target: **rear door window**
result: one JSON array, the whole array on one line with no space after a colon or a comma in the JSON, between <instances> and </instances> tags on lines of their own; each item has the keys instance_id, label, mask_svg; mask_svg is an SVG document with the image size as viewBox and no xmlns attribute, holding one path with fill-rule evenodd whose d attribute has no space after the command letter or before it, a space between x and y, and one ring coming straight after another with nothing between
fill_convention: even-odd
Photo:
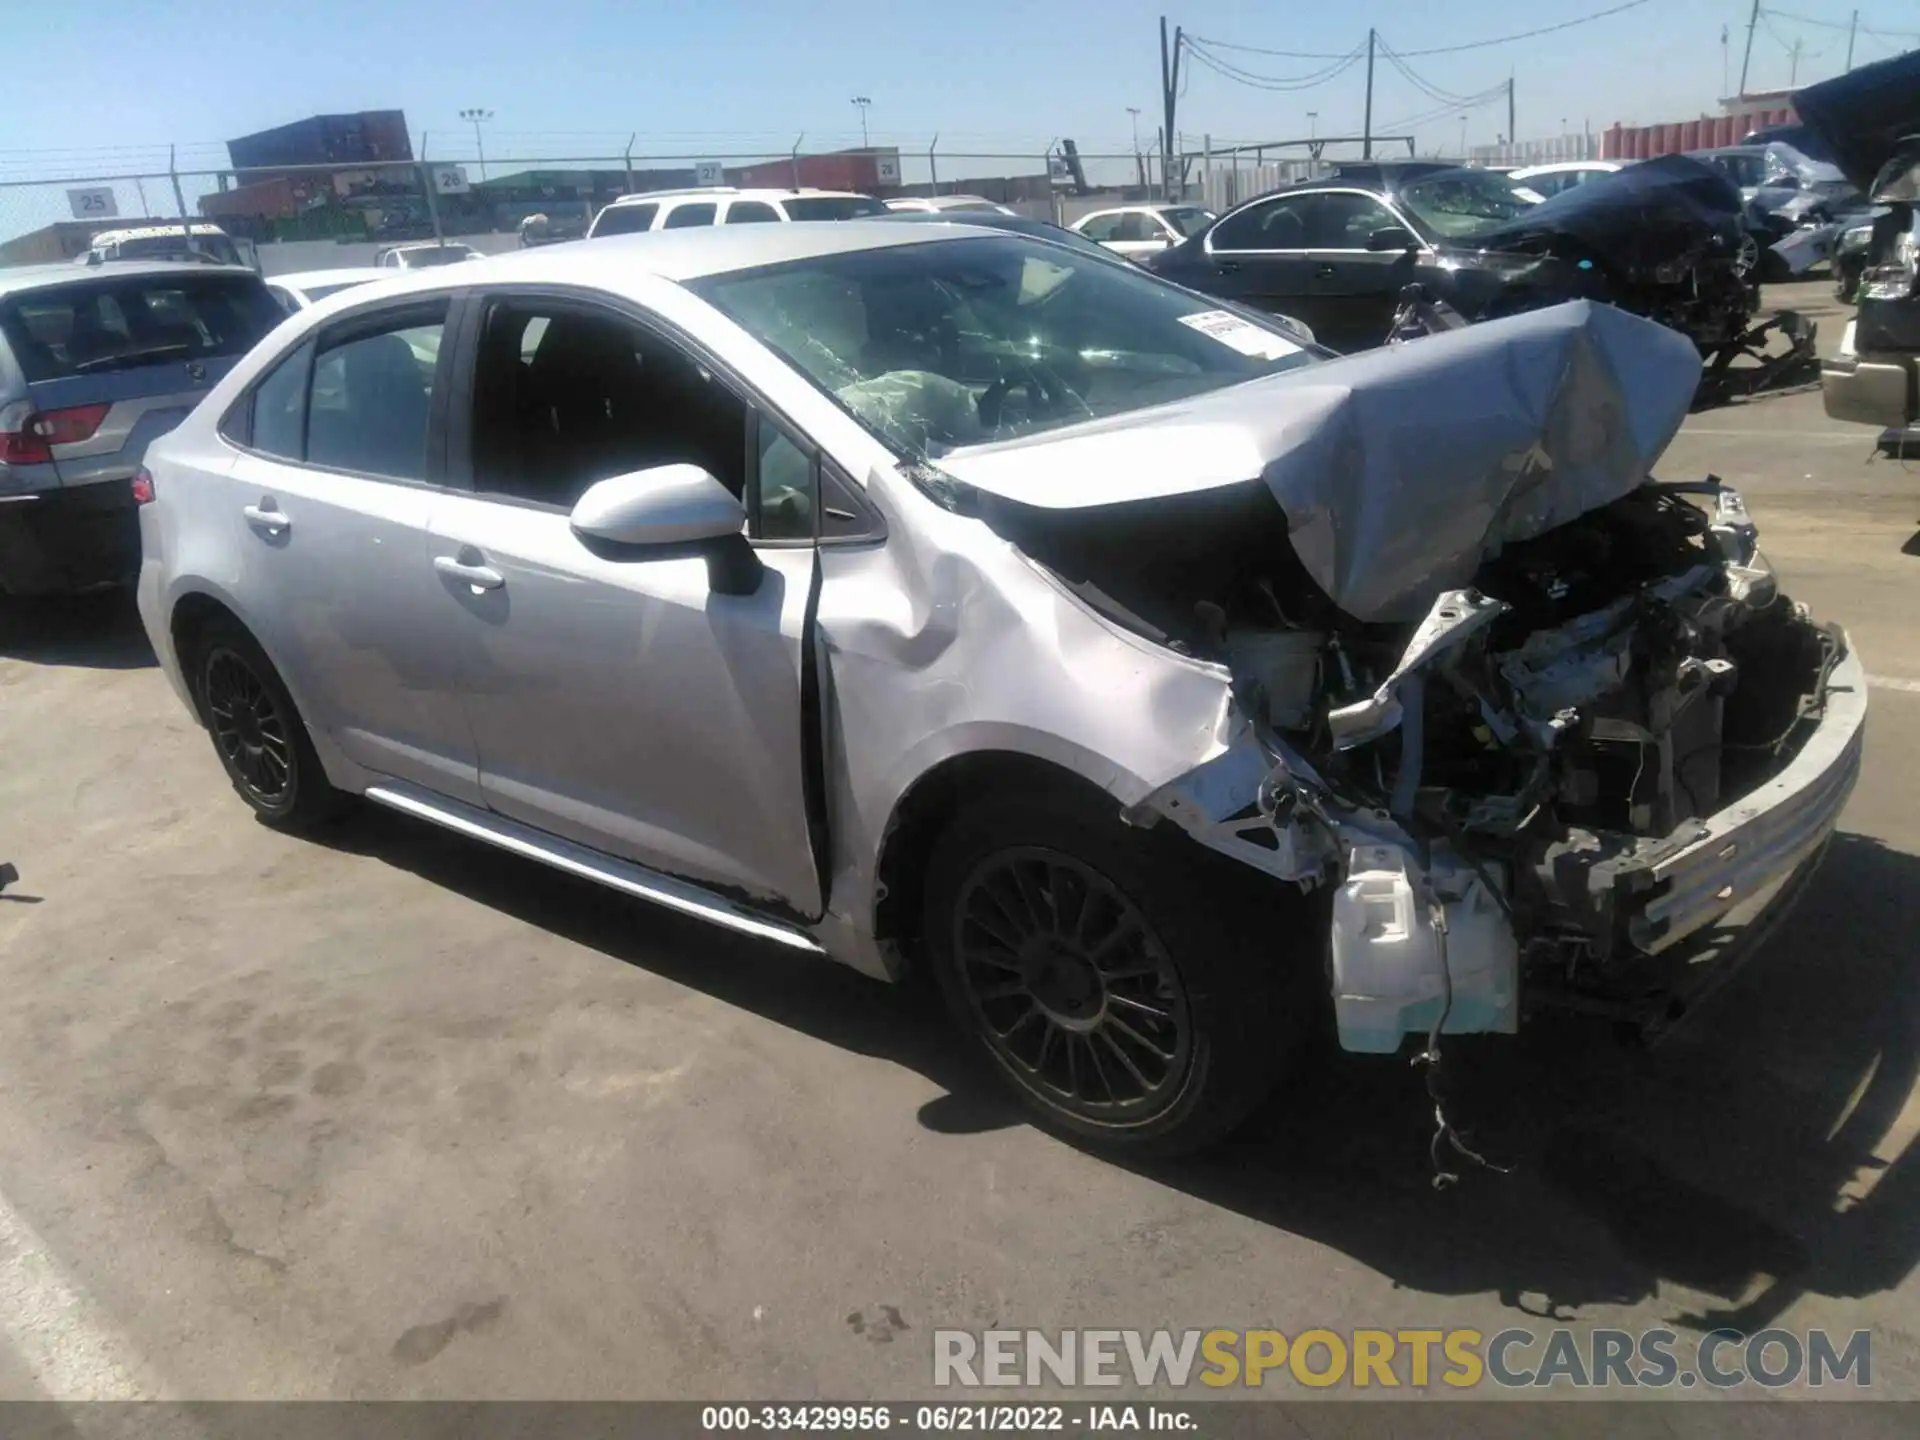
<instances>
[{"instance_id":1,"label":"rear door window","mask_svg":"<svg viewBox=\"0 0 1920 1440\"><path fill-rule=\"evenodd\" d=\"M20 293L0 305L0 326L29 383L185 361L241 356L285 317L285 313L257 277L213 274L104 277Z\"/></svg>"},{"instance_id":2,"label":"rear door window","mask_svg":"<svg viewBox=\"0 0 1920 1440\"><path fill-rule=\"evenodd\" d=\"M630 205L613 205L603 211L594 227L595 237L644 232L651 228L659 209L656 202Z\"/></svg>"},{"instance_id":3,"label":"rear door window","mask_svg":"<svg viewBox=\"0 0 1920 1440\"><path fill-rule=\"evenodd\" d=\"M305 426L305 459L309 464L362 474L411 480L426 479L430 401L444 324L444 312L428 316L416 311L371 334L360 324L345 332L337 343L324 335L312 365Z\"/></svg>"},{"instance_id":4,"label":"rear door window","mask_svg":"<svg viewBox=\"0 0 1920 1440\"><path fill-rule=\"evenodd\" d=\"M668 213L662 228L681 228L707 226L714 224L717 206L712 201L678 205Z\"/></svg>"},{"instance_id":5,"label":"rear door window","mask_svg":"<svg viewBox=\"0 0 1920 1440\"><path fill-rule=\"evenodd\" d=\"M778 212L768 203L757 201L735 201L728 208L725 218L725 224L778 222L781 218Z\"/></svg>"}]
</instances>

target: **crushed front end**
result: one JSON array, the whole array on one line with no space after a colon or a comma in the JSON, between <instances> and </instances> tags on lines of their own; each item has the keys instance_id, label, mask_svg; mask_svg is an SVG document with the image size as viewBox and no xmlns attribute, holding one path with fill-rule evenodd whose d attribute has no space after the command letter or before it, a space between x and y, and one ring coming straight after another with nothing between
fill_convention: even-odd
<instances>
[{"instance_id":1,"label":"crushed front end","mask_svg":"<svg viewBox=\"0 0 1920 1440\"><path fill-rule=\"evenodd\" d=\"M1407 1036L1514 1030L1529 1008L1570 1005L1651 1029L1667 1022L1724 962L1821 853L1859 772L1865 713L1864 674L1845 637L1780 592L1739 494L1715 480L1663 485L1649 477L1686 415L1701 374L1694 347L1672 331L1609 307L1577 303L1443 333L1193 400L1151 436L1142 420L955 463L993 527L1115 626L1224 668L1243 728L1221 752L1130 806L1136 823L1175 823L1196 841L1286 882L1331 895L1329 973L1341 1041L1351 1051L1394 1051ZM1147 491L1170 456L1213 483L1139 499L1048 505L1050 476L1097 473L1106 496Z\"/></svg>"},{"instance_id":2,"label":"crushed front end","mask_svg":"<svg viewBox=\"0 0 1920 1440\"><path fill-rule=\"evenodd\" d=\"M1570 1006L1657 1031L1733 965L1731 924L1746 931L1821 853L1858 774L1864 730L1864 677L1844 635L1784 597L1754 551L1754 530L1736 493L1711 483L1697 487L1646 486L1570 525L1510 549L1487 567L1475 588L1444 593L1402 648L1387 636L1337 655L1324 727L1282 741L1314 766L1288 824L1326 824L1338 885L1332 942L1335 1000L1343 1044L1361 1050L1395 1049L1405 1031L1434 1027L1453 992L1444 1030L1512 1029L1521 1007ZM1408 934L1440 920L1440 940Z\"/></svg>"}]
</instances>

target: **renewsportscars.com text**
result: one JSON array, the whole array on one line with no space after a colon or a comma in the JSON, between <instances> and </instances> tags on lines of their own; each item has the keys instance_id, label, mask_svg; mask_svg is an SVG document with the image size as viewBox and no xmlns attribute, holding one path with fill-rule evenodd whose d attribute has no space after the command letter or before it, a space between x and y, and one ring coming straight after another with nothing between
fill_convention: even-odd
<instances>
[{"instance_id":1,"label":"renewsportscars.com text","mask_svg":"<svg viewBox=\"0 0 1920 1440\"><path fill-rule=\"evenodd\" d=\"M1687 1337L1666 1328L1641 1331L1512 1328L1488 1334L1472 1329L1313 1329L1290 1334L1277 1330L1006 1330L933 1332L933 1383L938 1387L1228 1387L1473 1388L1489 1384L1511 1388L1708 1388L1872 1385L1871 1333L1768 1329L1749 1334L1725 1329Z\"/></svg>"}]
</instances>

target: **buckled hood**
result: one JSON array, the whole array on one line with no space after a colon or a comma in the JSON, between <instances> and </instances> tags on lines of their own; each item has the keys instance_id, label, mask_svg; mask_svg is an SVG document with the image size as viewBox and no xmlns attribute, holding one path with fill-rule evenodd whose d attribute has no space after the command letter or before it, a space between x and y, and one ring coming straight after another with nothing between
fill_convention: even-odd
<instances>
[{"instance_id":1,"label":"buckled hood","mask_svg":"<svg viewBox=\"0 0 1920 1440\"><path fill-rule=\"evenodd\" d=\"M1792 103L1801 118L1826 146L1849 181L1877 200L1920 162L1920 137L1920 50L1858 68L1845 74L1795 92Z\"/></svg>"},{"instance_id":2,"label":"buckled hood","mask_svg":"<svg viewBox=\"0 0 1920 1440\"><path fill-rule=\"evenodd\" d=\"M1048 511L1086 509L1262 482L1284 511L1290 543L1315 584L1343 611L1362 621L1417 621L1441 591L1464 585L1505 545L1544 533L1624 495L1644 482L1687 413L1701 369L1694 344L1672 330L1609 306L1579 301L1307 367L1161 406L1007 443L956 452L937 462L940 472L981 494Z\"/></svg>"},{"instance_id":3,"label":"buckled hood","mask_svg":"<svg viewBox=\"0 0 1920 1440\"><path fill-rule=\"evenodd\" d=\"M1626 276L1642 280L1663 266L1717 245L1731 258L1738 246L1742 202L1739 193L1719 171L1690 157L1674 155L1639 163L1568 189L1474 240L1486 250L1538 250L1563 237L1574 241Z\"/></svg>"}]
</instances>

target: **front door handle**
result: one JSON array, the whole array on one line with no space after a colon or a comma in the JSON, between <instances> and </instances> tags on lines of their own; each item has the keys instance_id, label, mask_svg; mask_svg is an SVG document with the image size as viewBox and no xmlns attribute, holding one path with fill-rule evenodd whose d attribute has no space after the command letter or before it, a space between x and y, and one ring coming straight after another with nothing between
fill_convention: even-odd
<instances>
[{"instance_id":1,"label":"front door handle","mask_svg":"<svg viewBox=\"0 0 1920 1440\"><path fill-rule=\"evenodd\" d=\"M1315 279L1332 279L1336 273L1336 268L1332 263L1317 265L1313 273Z\"/></svg>"},{"instance_id":2,"label":"front door handle","mask_svg":"<svg viewBox=\"0 0 1920 1440\"><path fill-rule=\"evenodd\" d=\"M439 574L466 582L476 593L500 588L505 585L505 577L498 571L486 565L465 563L452 556L439 556L434 559L434 567Z\"/></svg>"},{"instance_id":3,"label":"front door handle","mask_svg":"<svg viewBox=\"0 0 1920 1440\"><path fill-rule=\"evenodd\" d=\"M1241 262L1230 260L1216 260L1216 268L1223 273L1238 273L1242 268Z\"/></svg>"},{"instance_id":4,"label":"front door handle","mask_svg":"<svg viewBox=\"0 0 1920 1440\"><path fill-rule=\"evenodd\" d=\"M248 505L243 508L243 515L250 525L274 535L286 532L291 528L290 518L273 507L273 501L267 500L264 505Z\"/></svg>"}]
</instances>

